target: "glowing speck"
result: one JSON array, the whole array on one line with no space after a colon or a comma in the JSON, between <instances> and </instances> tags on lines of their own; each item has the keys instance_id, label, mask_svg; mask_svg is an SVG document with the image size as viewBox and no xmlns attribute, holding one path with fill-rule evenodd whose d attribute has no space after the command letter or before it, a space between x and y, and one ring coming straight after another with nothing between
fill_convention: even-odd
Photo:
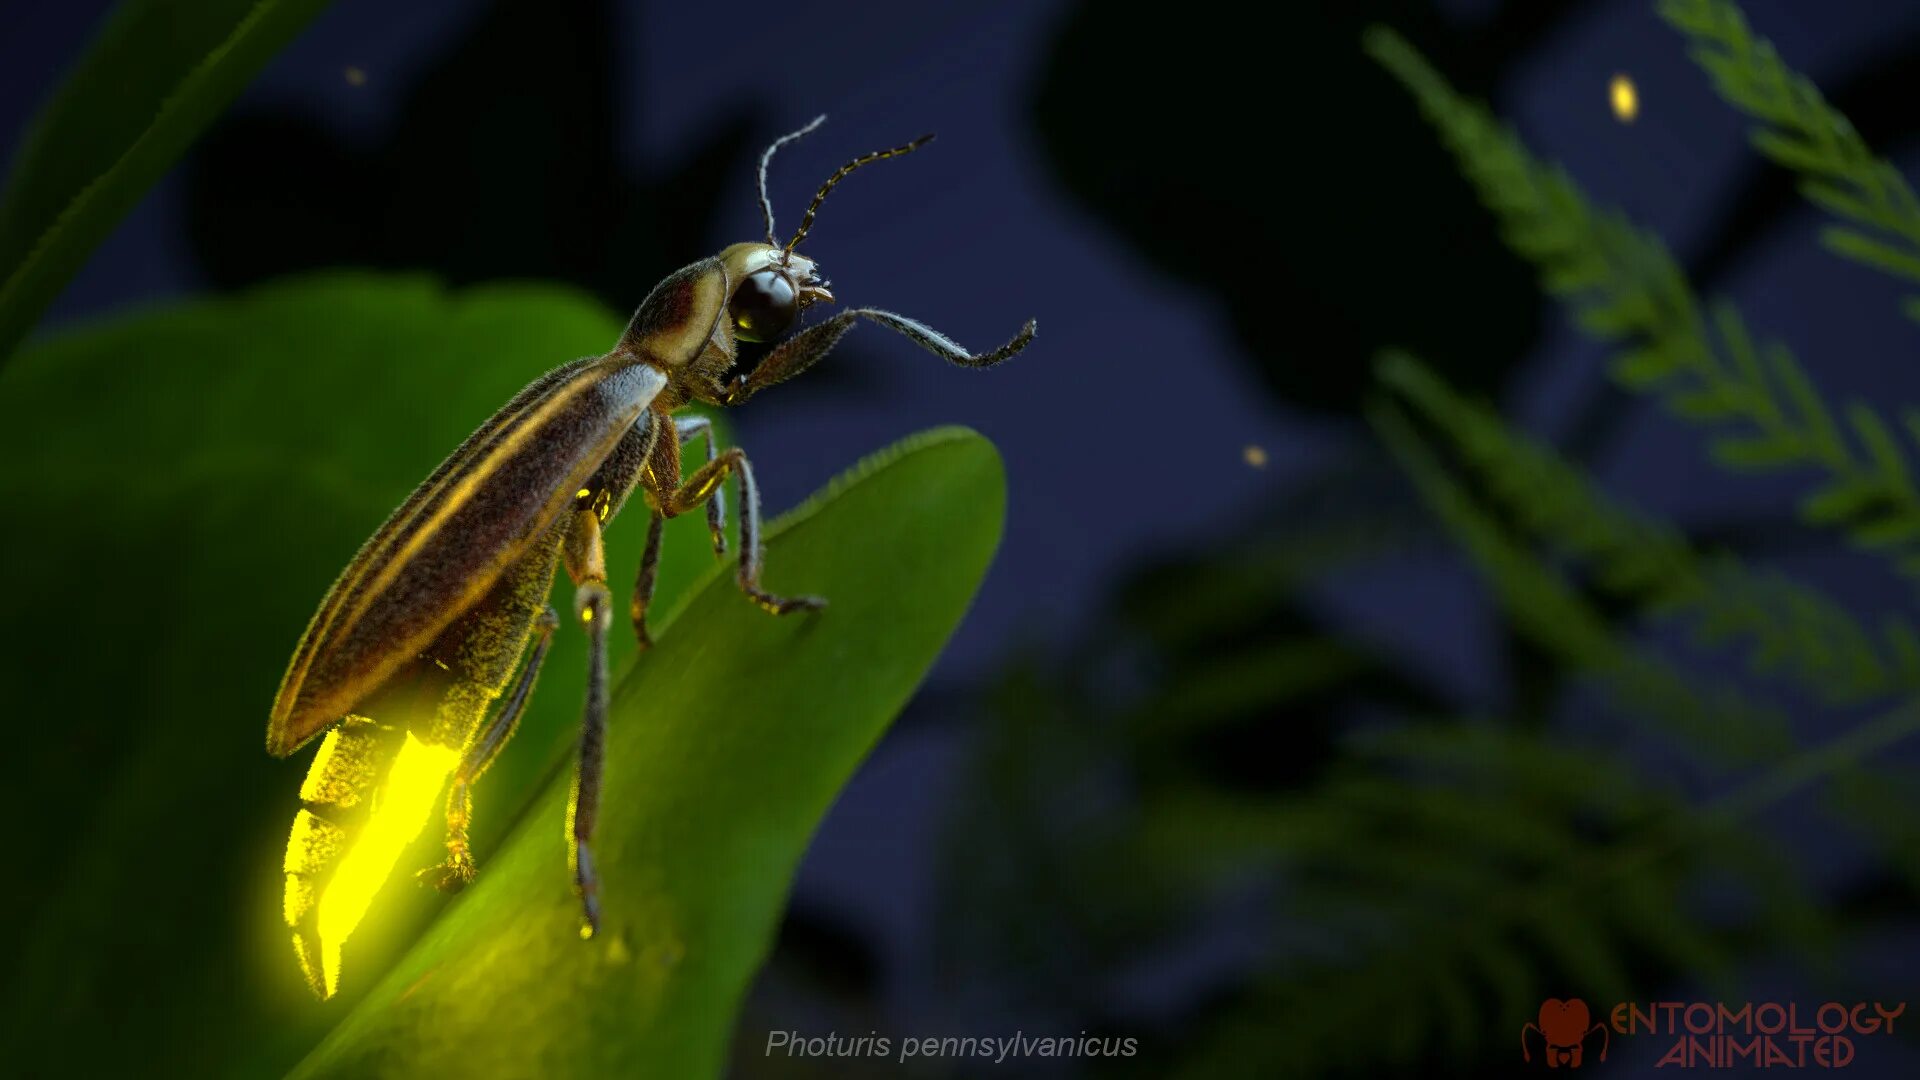
<instances>
[{"instance_id":1,"label":"glowing speck","mask_svg":"<svg viewBox=\"0 0 1920 1080\"><path fill-rule=\"evenodd\" d=\"M1610 103L1614 114L1621 123L1631 123L1636 119L1639 107L1637 89L1632 79L1624 73L1617 73L1612 78L1609 89Z\"/></svg>"},{"instance_id":2,"label":"glowing speck","mask_svg":"<svg viewBox=\"0 0 1920 1080\"><path fill-rule=\"evenodd\" d=\"M1262 469L1266 467L1269 461L1269 455L1265 448L1256 444L1248 444L1243 451L1243 459L1248 466L1257 469Z\"/></svg>"},{"instance_id":3,"label":"glowing speck","mask_svg":"<svg viewBox=\"0 0 1920 1080\"><path fill-rule=\"evenodd\" d=\"M348 85L355 87L363 86L367 80L366 71L356 66L350 66L344 69L344 77Z\"/></svg>"},{"instance_id":4,"label":"glowing speck","mask_svg":"<svg viewBox=\"0 0 1920 1080\"><path fill-rule=\"evenodd\" d=\"M582 609L581 616L583 622L589 623L593 620L594 614L594 609L590 606Z\"/></svg>"},{"instance_id":5,"label":"glowing speck","mask_svg":"<svg viewBox=\"0 0 1920 1080\"><path fill-rule=\"evenodd\" d=\"M587 488L582 488L577 493L577 498L586 499L592 494L591 489Z\"/></svg>"}]
</instances>

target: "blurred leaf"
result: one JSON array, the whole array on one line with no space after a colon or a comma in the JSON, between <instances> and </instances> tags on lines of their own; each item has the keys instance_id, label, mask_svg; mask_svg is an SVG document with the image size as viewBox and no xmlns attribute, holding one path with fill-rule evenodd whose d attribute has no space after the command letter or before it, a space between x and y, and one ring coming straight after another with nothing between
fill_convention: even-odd
<instances>
[{"instance_id":1,"label":"blurred leaf","mask_svg":"<svg viewBox=\"0 0 1920 1080\"><path fill-rule=\"evenodd\" d=\"M614 694L605 792L609 810L595 843L607 914L599 937L582 944L562 840L571 776L558 775L477 883L299 1069L298 1076L450 1074L718 1076L737 1005L771 943L793 870L828 803L914 689L966 609L998 541L1004 495L999 460L989 444L969 432L947 429L924 434L878 454L772 530L769 563L775 586L818 591L834 605L816 617L773 620L742 600L729 573L715 569L652 654L634 666Z\"/></svg>"},{"instance_id":2,"label":"blurred leaf","mask_svg":"<svg viewBox=\"0 0 1920 1080\"><path fill-rule=\"evenodd\" d=\"M294 642L333 577L393 506L487 415L543 370L614 343L623 322L575 291L547 286L494 286L451 294L423 278L334 273L142 314L30 345L0 377L0 496L15 527L0 537L0 590L10 600L0 672L15 726L0 811L17 824L11 856L38 887L0 891L0 971L6 972L0 1037L12 1069L35 1075L151 1074L185 1062L200 1076L275 1074L303 1054L341 1012L315 1004L301 985L279 917L280 855L306 761L274 762L261 749L267 709ZM517 738L477 789L476 839L482 860L576 735L585 667L580 634L561 634ZM441 898L409 884L386 893L350 947L347 998L366 988ZM713 559L699 514L669 524L660 583L662 612ZM637 565L645 522L625 519L608 532L609 563L626 575ZM616 664L631 651L630 635L614 634ZM439 857L423 836L421 866ZM772 583L788 582L776 557Z\"/></svg>"},{"instance_id":3,"label":"blurred leaf","mask_svg":"<svg viewBox=\"0 0 1920 1080\"><path fill-rule=\"evenodd\" d=\"M16 155L0 211L0 357L10 351L89 254L214 117L274 55L324 7L327 0L197 0L193 3L127 0L112 13L52 99L44 106Z\"/></svg>"},{"instance_id":4,"label":"blurred leaf","mask_svg":"<svg viewBox=\"0 0 1920 1080\"><path fill-rule=\"evenodd\" d=\"M1025 1024L1035 1015L1079 1015L1094 1023L1117 982L1175 948L1196 922L1217 928L1229 921L1217 910L1220 895L1259 878L1271 860L1247 858L1271 819L1266 794L1309 786L1337 757L1336 732L1385 709L1430 717L1446 707L1423 677L1313 608L1305 588L1436 544L1439 534L1385 452L1363 445L1292 481L1239 536L1214 539L1211 551L1173 556L1137 567L1113 586L1109 602L1061 664L1024 654L977 697L985 716L941 839L937 957L945 983L966 988L994 1016Z\"/></svg>"}]
</instances>

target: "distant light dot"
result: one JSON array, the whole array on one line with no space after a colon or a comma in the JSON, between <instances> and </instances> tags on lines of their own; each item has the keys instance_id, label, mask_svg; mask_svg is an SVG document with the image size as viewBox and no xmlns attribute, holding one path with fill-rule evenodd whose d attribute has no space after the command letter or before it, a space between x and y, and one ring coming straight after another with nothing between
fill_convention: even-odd
<instances>
[{"instance_id":1,"label":"distant light dot","mask_svg":"<svg viewBox=\"0 0 1920 1080\"><path fill-rule=\"evenodd\" d=\"M1624 73L1616 73L1610 82L1610 100L1613 113L1621 123L1631 123L1636 119L1639 107L1637 89L1632 79Z\"/></svg>"},{"instance_id":2,"label":"distant light dot","mask_svg":"<svg viewBox=\"0 0 1920 1080\"><path fill-rule=\"evenodd\" d=\"M1248 466L1257 469L1265 468L1269 461L1269 456L1265 448L1256 444L1248 444L1243 451L1243 459Z\"/></svg>"},{"instance_id":3,"label":"distant light dot","mask_svg":"<svg viewBox=\"0 0 1920 1080\"><path fill-rule=\"evenodd\" d=\"M344 80L351 86L357 87L362 86L366 83L367 77L365 70L355 66L350 66L344 69Z\"/></svg>"}]
</instances>

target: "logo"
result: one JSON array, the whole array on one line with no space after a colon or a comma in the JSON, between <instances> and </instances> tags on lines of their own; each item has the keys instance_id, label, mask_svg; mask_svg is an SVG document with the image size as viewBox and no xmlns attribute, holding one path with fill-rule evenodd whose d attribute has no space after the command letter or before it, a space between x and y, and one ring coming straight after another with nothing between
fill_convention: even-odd
<instances>
[{"instance_id":1,"label":"logo","mask_svg":"<svg viewBox=\"0 0 1920 1080\"><path fill-rule=\"evenodd\" d=\"M1602 1023L1592 1023L1588 1006L1579 998L1564 1000L1549 998L1540 1005L1537 1022L1526 1022L1521 1031L1523 1060L1532 1062L1528 1036L1530 1032L1539 1036L1544 1046L1545 1063L1550 1068L1578 1068L1583 1064L1584 1044L1593 1033L1598 1032L1602 1036L1599 1060L1605 1061L1609 1040L1608 1029Z\"/></svg>"},{"instance_id":2,"label":"logo","mask_svg":"<svg viewBox=\"0 0 1920 1080\"><path fill-rule=\"evenodd\" d=\"M1904 1014L1906 1002L1827 1002L1806 1010L1796 1002L1622 1002L1613 1006L1604 1022L1596 1022L1584 1000L1549 998L1540 1005L1536 1020L1524 1023L1521 1033L1523 1061L1535 1061L1535 1039L1546 1068L1581 1068L1592 1036L1600 1033L1598 1060L1605 1062L1613 1034L1629 1039L1652 1035L1660 1054L1654 1068L1713 1069L1742 1067L1843 1068L1854 1062L1861 1040L1893 1034L1895 1021Z\"/></svg>"}]
</instances>

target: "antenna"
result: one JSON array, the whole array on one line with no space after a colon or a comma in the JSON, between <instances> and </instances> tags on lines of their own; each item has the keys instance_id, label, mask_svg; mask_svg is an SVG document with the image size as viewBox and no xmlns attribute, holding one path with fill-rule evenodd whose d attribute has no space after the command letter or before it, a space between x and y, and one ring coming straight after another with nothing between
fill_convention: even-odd
<instances>
[{"instance_id":1,"label":"antenna","mask_svg":"<svg viewBox=\"0 0 1920 1080\"><path fill-rule=\"evenodd\" d=\"M758 169L758 191L766 227L766 238L769 246L776 245L774 212L768 192L768 173L769 165L776 152L788 143L812 132L824 123L827 118L825 114L821 114L799 129L782 136L769 145L760 157Z\"/></svg>"},{"instance_id":2,"label":"antenna","mask_svg":"<svg viewBox=\"0 0 1920 1080\"><path fill-rule=\"evenodd\" d=\"M815 219L818 209L830 191L849 174L862 167L877 161L910 153L934 139L933 134L927 134L899 147L867 153L845 164L824 183L811 202L794 237L784 246L783 257L791 254L798 244L808 233Z\"/></svg>"}]
</instances>

